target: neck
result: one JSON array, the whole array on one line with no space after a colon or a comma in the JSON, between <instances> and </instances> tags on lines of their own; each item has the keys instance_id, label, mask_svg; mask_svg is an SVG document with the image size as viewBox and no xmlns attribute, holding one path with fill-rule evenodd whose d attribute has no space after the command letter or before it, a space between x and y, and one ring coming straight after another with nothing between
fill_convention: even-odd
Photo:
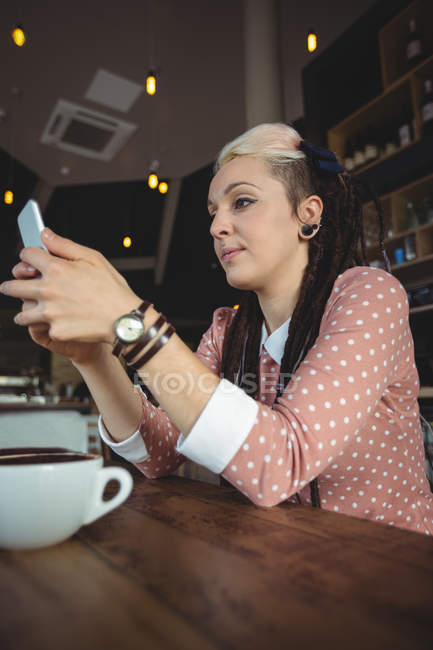
<instances>
[{"instance_id":1,"label":"neck","mask_svg":"<svg viewBox=\"0 0 433 650\"><path fill-rule=\"evenodd\" d=\"M302 261L298 260L294 260L290 268L279 274L279 282L273 284L268 288L264 287L256 292L261 309L264 316L264 321L268 335L269 335L277 329L292 315L298 301L304 272L308 262L308 258Z\"/></svg>"}]
</instances>

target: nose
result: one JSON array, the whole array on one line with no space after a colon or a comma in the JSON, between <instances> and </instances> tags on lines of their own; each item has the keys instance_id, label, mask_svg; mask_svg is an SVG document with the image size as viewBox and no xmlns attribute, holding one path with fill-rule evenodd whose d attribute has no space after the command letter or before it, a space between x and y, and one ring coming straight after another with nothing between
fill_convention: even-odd
<instances>
[{"instance_id":1,"label":"nose","mask_svg":"<svg viewBox=\"0 0 433 650\"><path fill-rule=\"evenodd\" d=\"M211 224L210 231L211 236L217 239L223 238L233 232L233 227L228 212L220 208L215 213Z\"/></svg>"}]
</instances>

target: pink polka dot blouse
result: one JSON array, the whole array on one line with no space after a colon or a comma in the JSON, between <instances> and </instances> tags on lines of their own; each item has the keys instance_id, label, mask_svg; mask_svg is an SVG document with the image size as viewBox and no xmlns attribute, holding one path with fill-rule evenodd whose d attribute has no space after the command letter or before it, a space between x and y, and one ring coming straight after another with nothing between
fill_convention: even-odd
<instances>
[{"instance_id":1,"label":"pink polka dot blouse","mask_svg":"<svg viewBox=\"0 0 433 650\"><path fill-rule=\"evenodd\" d=\"M408 321L409 308L405 290L395 277L379 269L356 266L337 277L325 308L318 337L277 401L275 396L280 366L263 345L260 355L260 388L256 401L223 378L186 440L164 411L154 406L143 396L143 417L139 430L126 442L114 444L101 423L101 435L118 452L130 460L148 477L154 478L172 473L188 456L218 472L257 505L272 506L287 500L311 504L309 482L317 477L322 508L433 535L433 498L426 475L424 451L418 404L419 380L415 364L413 340ZM202 338L196 354L213 373L220 374L224 336L235 314L233 308L221 307L214 312L212 324Z\"/></svg>"}]
</instances>

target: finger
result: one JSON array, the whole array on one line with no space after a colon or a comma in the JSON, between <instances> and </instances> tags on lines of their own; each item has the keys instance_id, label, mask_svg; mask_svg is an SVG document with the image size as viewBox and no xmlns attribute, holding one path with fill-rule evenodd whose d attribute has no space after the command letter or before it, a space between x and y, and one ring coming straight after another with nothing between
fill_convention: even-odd
<instances>
[{"instance_id":1,"label":"finger","mask_svg":"<svg viewBox=\"0 0 433 650\"><path fill-rule=\"evenodd\" d=\"M23 263L27 266L31 266L37 269L40 273L44 273L49 263L53 261L53 256L49 253L40 248L36 247L27 247L20 250L19 256Z\"/></svg>"},{"instance_id":2,"label":"finger","mask_svg":"<svg viewBox=\"0 0 433 650\"><path fill-rule=\"evenodd\" d=\"M25 310L31 309L37 306L37 301L31 300L24 300L22 306L22 311L27 311Z\"/></svg>"},{"instance_id":3,"label":"finger","mask_svg":"<svg viewBox=\"0 0 433 650\"><path fill-rule=\"evenodd\" d=\"M29 326L29 329L30 333L34 334L38 334L42 333L47 332L49 331L50 327L48 324L44 323L36 323L34 324Z\"/></svg>"},{"instance_id":4,"label":"finger","mask_svg":"<svg viewBox=\"0 0 433 650\"><path fill-rule=\"evenodd\" d=\"M14 319L13 319L16 324L22 326L36 326L41 324L48 325L41 320L41 315L40 310L37 306L33 308L22 311L15 315Z\"/></svg>"},{"instance_id":5,"label":"finger","mask_svg":"<svg viewBox=\"0 0 433 650\"><path fill-rule=\"evenodd\" d=\"M58 235L48 228L46 228L41 232L41 237L43 242L51 253L61 258L74 261L81 260L93 262L97 259L102 258L102 256L99 252L95 250L77 243L71 240Z\"/></svg>"},{"instance_id":6,"label":"finger","mask_svg":"<svg viewBox=\"0 0 433 650\"><path fill-rule=\"evenodd\" d=\"M33 300L37 300L41 298L41 281L38 277L34 279L20 280L12 280L4 282L0 286L0 292L11 297L21 298L23 300L29 299Z\"/></svg>"},{"instance_id":7,"label":"finger","mask_svg":"<svg viewBox=\"0 0 433 650\"><path fill-rule=\"evenodd\" d=\"M23 262L19 262L18 264L14 266L12 270L12 274L16 279L20 279L34 277L38 275L39 271L34 267L30 265Z\"/></svg>"}]
</instances>

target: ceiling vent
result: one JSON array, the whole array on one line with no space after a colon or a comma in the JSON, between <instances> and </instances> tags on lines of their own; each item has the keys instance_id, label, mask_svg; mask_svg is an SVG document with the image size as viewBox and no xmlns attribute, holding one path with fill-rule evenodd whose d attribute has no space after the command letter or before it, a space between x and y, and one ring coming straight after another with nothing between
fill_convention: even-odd
<instances>
[{"instance_id":1,"label":"ceiling vent","mask_svg":"<svg viewBox=\"0 0 433 650\"><path fill-rule=\"evenodd\" d=\"M105 114L88 109L61 99L57 103L41 138L41 142L51 146L94 159L108 162L117 154L137 128L135 125Z\"/></svg>"}]
</instances>

